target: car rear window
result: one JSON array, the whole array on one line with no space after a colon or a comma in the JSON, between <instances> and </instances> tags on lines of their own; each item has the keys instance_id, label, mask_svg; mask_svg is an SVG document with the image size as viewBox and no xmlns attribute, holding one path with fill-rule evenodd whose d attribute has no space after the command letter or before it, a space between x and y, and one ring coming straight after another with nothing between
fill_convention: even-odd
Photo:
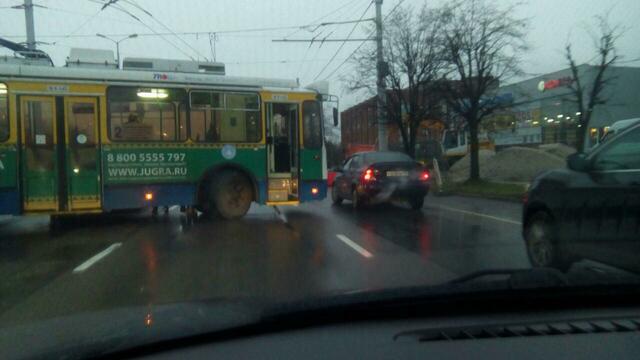
<instances>
[{"instance_id":1,"label":"car rear window","mask_svg":"<svg viewBox=\"0 0 640 360\"><path fill-rule=\"evenodd\" d=\"M377 152L373 153L369 153L364 155L364 162L367 164L378 162L385 162L408 161L412 161L411 157L403 153L395 152Z\"/></svg>"}]
</instances>

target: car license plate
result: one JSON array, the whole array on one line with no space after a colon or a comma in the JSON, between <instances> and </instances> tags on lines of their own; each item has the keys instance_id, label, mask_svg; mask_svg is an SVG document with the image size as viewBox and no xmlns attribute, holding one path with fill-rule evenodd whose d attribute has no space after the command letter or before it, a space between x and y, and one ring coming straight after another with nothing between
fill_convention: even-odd
<instances>
[{"instance_id":1,"label":"car license plate","mask_svg":"<svg viewBox=\"0 0 640 360\"><path fill-rule=\"evenodd\" d=\"M404 177L408 176L408 171L387 171L386 175L389 177Z\"/></svg>"}]
</instances>

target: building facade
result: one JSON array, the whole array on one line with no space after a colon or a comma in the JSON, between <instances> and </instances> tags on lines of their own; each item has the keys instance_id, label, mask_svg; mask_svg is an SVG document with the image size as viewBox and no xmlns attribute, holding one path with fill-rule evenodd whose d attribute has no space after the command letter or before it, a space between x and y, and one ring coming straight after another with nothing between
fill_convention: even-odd
<instances>
[{"instance_id":1,"label":"building facade","mask_svg":"<svg viewBox=\"0 0 640 360\"><path fill-rule=\"evenodd\" d=\"M568 68L497 88L493 101L499 101L503 106L480 123L481 132L496 149L511 146L535 146L548 143L561 143L575 147L581 130L578 123L579 110L574 95L568 86L573 84L572 70ZM640 117L640 67L616 67L607 68L605 78L609 80L601 95L605 102L595 107L585 133L585 150L596 144L612 123L619 120ZM376 98L372 97L341 112L341 130L342 144L346 152L377 145L378 128L376 106ZM416 156L430 158L438 153L439 146L444 140L443 132L448 129L450 134L460 134L457 144L466 144L464 119L450 113L443 107L441 119L424 119L418 130ZM595 65L578 65L578 78L585 89L590 90L597 72ZM402 141L397 125L387 121L389 149L402 150Z\"/></svg>"},{"instance_id":2,"label":"building facade","mask_svg":"<svg viewBox=\"0 0 640 360\"><path fill-rule=\"evenodd\" d=\"M372 98L357 104L341 112L340 116L341 122L341 142L347 153L352 153L356 149L368 146L376 146L378 142L377 108L376 97Z\"/></svg>"},{"instance_id":3,"label":"building facade","mask_svg":"<svg viewBox=\"0 0 640 360\"><path fill-rule=\"evenodd\" d=\"M377 101L376 97L372 97L341 112L341 141L347 155L357 151L370 150L377 148L378 138ZM430 159L439 149L439 142L442 136L442 132L445 128L444 122L439 119L425 119L420 124L417 130L416 139L416 153L415 155L417 159ZM388 119L386 123L387 129L387 141L390 150L400 151L404 151L401 134L397 125Z\"/></svg>"},{"instance_id":4,"label":"building facade","mask_svg":"<svg viewBox=\"0 0 640 360\"><path fill-rule=\"evenodd\" d=\"M496 147L505 146L550 143L563 143L574 147L579 133L578 124L579 109L574 95L568 87L574 82L570 68L562 70L498 88L498 97L506 101L507 106L483 120L483 128L488 132ZM585 138L585 149L595 145L610 125L617 120L640 117L640 67L610 67L605 73L605 78L609 80L601 96L606 102L594 108ZM586 65L578 65L578 78L585 89L589 90L593 83L597 70L596 66Z\"/></svg>"}]
</instances>

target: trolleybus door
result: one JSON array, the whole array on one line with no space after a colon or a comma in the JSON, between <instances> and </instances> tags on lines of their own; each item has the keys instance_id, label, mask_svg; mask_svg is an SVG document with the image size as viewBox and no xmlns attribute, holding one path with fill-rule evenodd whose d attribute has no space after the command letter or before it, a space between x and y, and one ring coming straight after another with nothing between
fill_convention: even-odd
<instances>
[{"instance_id":1,"label":"trolleybus door","mask_svg":"<svg viewBox=\"0 0 640 360\"><path fill-rule=\"evenodd\" d=\"M69 210L100 209L100 187L98 126L97 115L97 98L83 97L65 97L65 118L66 130L65 134L66 142L66 170L64 176L67 180L67 195Z\"/></svg>"},{"instance_id":2,"label":"trolleybus door","mask_svg":"<svg viewBox=\"0 0 640 360\"><path fill-rule=\"evenodd\" d=\"M23 207L24 211L56 211L59 207L59 188L58 173L60 168L57 153L60 145L57 140L56 111L55 97L46 97L24 96L20 98L20 113L22 133L21 142L21 167Z\"/></svg>"},{"instance_id":3,"label":"trolleybus door","mask_svg":"<svg viewBox=\"0 0 640 360\"><path fill-rule=\"evenodd\" d=\"M267 161L268 177L269 201L294 201L298 199L298 189L299 153L299 108L298 104L290 103L266 103L267 133Z\"/></svg>"},{"instance_id":4,"label":"trolleybus door","mask_svg":"<svg viewBox=\"0 0 640 360\"><path fill-rule=\"evenodd\" d=\"M21 144L22 194L24 211L65 211L100 208L99 164L97 127L97 102L95 98L74 97L30 96L21 96L20 101L20 114L22 133Z\"/></svg>"}]
</instances>

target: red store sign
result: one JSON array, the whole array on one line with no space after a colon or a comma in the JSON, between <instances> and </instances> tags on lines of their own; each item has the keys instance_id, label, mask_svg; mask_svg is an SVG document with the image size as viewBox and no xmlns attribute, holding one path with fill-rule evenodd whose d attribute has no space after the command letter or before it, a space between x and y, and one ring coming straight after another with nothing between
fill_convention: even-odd
<instances>
[{"instance_id":1,"label":"red store sign","mask_svg":"<svg viewBox=\"0 0 640 360\"><path fill-rule=\"evenodd\" d=\"M555 79L544 81L540 81L538 85L538 90L542 92L544 91L553 89L562 86L567 86L573 83L573 79L570 77L562 77L564 78Z\"/></svg>"}]
</instances>

